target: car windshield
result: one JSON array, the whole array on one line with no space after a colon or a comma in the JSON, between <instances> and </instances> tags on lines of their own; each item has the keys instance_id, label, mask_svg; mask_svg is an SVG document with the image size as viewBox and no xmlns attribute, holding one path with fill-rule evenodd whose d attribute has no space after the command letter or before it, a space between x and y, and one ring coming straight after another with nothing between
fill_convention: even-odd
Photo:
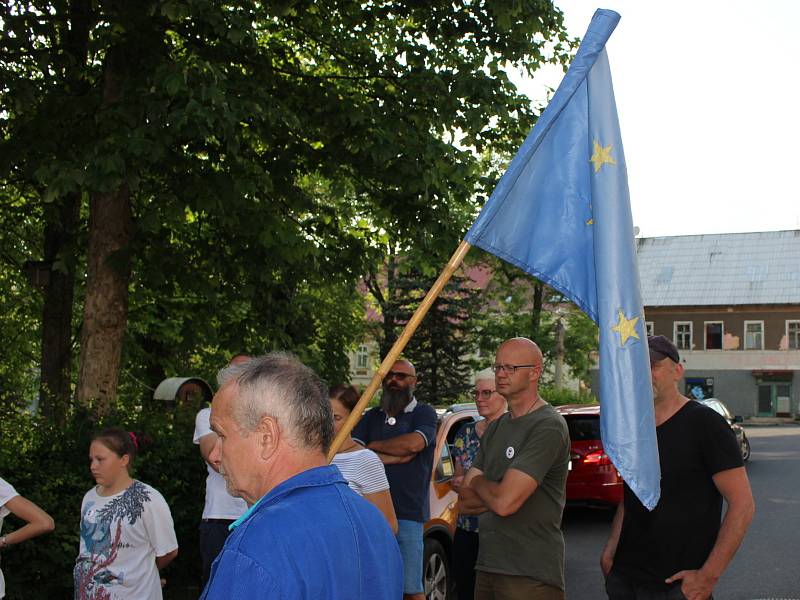
<instances>
[{"instance_id":1,"label":"car windshield","mask_svg":"<svg viewBox=\"0 0 800 600\"><path fill-rule=\"evenodd\" d=\"M719 401L715 399L708 399L702 403L711 408L725 418L730 419L730 414L726 407Z\"/></svg>"},{"instance_id":2,"label":"car windshield","mask_svg":"<svg viewBox=\"0 0 800 600\"><path fill-rule=\"evenodd\" d=\"M570 437L572 441L579 441L600 440L600 422L598 416L581 416L573 415L566 418L568 426Z\"/></svg>"}]
</instances>

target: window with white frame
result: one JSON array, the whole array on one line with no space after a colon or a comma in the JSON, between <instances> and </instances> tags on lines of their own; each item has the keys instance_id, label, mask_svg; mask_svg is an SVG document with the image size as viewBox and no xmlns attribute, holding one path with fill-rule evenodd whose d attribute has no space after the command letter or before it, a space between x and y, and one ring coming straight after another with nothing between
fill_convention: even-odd
<instances>
[{"instance_id":1,"label":"window with white frame","mask_svg":"<svg viewBox=\"0 0 800 600\"><path fill-rule=\"evenodd\" d=\"M674 334L673 336L676 347L680 350L692 350L692 321L676 321L674 324Z\"/></svg>"},{"instance_id":2,"label":"window with white frame","mask_svg":"<svg viewBox=\"0 0 800 600\"><path fill-rule=\"evenodd\" d=\"M763 350L764 348L763 340L764 334L764 321L745 321L744 323L744 350Z\"/></svg>"},{"instance_id":3,"label":"window with white frame","mask_svg":"<svg viewBox=\"0 0 800 600\"><path fill-rule=\"evenodd\" d=\"M650 336L654 335L654 322L650 321L646 321L645 323L646 329L646 336Z\"/></svg>"},{"instance_id":4,"label":"window with white frame","mask_svg":"<svg viewBox=\"0 0 800 600\"><path fill-rule=\"evenodd\" d=\"M362 344L358 348L356 352L356 369L366 369L368 364L368 347Z\"/></svg>"},{"instance_id":5,"label":"window with white frame","mask_svg":"<svg viewBox=\"0 0 800 600\"><path fill-rule=\"evenodd\" d=\"M786 323L787 348L791 350L800 350L800 320L787 320Z\"/></svg>"},{"instance_id":6,"label":"window with white frame","mask_svg":"<svg viewBox=\"0 0 800 600\"><path fill-rule=\"evenodd\" d=\"M704 322L705 336L705 350L723 350L723 341L724 329L723 322L719 321L709 321Z\"/></svg>"}]
</instances>

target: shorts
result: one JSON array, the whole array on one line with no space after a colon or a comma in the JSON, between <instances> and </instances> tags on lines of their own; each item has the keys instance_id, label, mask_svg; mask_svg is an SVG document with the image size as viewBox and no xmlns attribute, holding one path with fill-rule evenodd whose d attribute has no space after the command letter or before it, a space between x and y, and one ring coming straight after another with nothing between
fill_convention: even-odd
<instances>
[{"instance_id":1,"label":"shorts","mask_svg":"<svg viewBox=\"0 0 800 600\"><path fill-rule=\"evenodd\" d=\"M475 600L565 600L565 592L559 588L542 583L529 577L496 573L477 571L475 587Z\"/></svg>"},{"instance_id":2,"label":"shorts","mask_svg":"<svg viewBox=\"0 0 800 600\"><path fill-rule=\"evenodd\" d=\"M423 578L423 523L414 521L398 519L398 531L396 537L400 550L403 563L404 577L404 594L419 594L424 593Z\"/></svg>"}]
</instances>

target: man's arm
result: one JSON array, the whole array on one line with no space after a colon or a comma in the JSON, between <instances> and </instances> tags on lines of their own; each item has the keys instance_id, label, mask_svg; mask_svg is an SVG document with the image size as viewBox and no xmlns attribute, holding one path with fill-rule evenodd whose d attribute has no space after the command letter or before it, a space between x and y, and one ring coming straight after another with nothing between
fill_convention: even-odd
<instances>
[{"instance_id":1,"label":"man's arm","mask_svg":"<svg viewBox=\"0 0 800 600\"><path fill-rule=\"evenodd\" d=\"M399 457L412 457L422 451L427 446L427 441L423 434L417 431L400 435L388 439L371 441L366 447L378 453Z\"/></svg>"},{"instance_id":2,"label":"man's arm","mask_svg":"<svg viewBox=\"0 0 800 600\"><path fill-rule=\"evenodd\" d=\"M613 566L614 559L618 545L624 516L624 503L620 502L617 508L612 524L609 538L601 554L600 564L602 572L607 577Z\"/></svg>"},{"instance_id":3,"label":"man's arm","mask_svg":"<svg viewBox=\"0 0 800 600\"><path fill-rule=\"evenodd\" d=\"M411 454L404 456L395 456L375 451L376 454L381 461L384 465L388 465L401 464L409 462L417 455Z\"/></svg>"},{"instance_id":4,"label":"man's arm","mask_svg":"<svg viewBox=\"0 0 800 600\"><path fill-rule=\"evenodd\" d=\"M532 477L517 469L509 468L500 482L493 482L486 480L482 474L476 475L470 480L469 485L475 492L487 509L502 517L508 516L517 512L524 502L534 493L538 486L538 482Z\"/></svg>"},{"instance_id":5,"label":"man's arm","mask_svg":"<svg viewBox=\"0 0 800 600\"><path fill-rule=\"evenodd\" d=\"M480 514L488 510L478 495L470 486L470 482L477 476L482 476L482 471L472 466L467 472L462 481L458 491L459 495L458 506L458 512L467 515L475 515Z\"/></svg>"},{"instance_id":6,"label":"man's arm","mask_svg":"<svg viewBox=\"0 0 800 600\"><path fill-rule=\"evenodd\" d=\"M198 441L201 456L210 467L215 471L219 472L218 466L209 461L209 456L217 441L218 437L213 431L201 437Z\"/></svg>"},{"instance_id":7,"label":"man's arm","mask_svg":"<svg viewBox=\"0 0 800 600\"><path fill-rule=\"evenodd\" d=\"M705 600L710 596L717 581L725 570L735 554L753 518L755 506L745 468L739 467L716 473L713 477L714 484L727 503L727 509L715 544L701 569L680 571L666 580L667 584L681 580L681 590L688 600Z\"/></svg>"}]
</instances>

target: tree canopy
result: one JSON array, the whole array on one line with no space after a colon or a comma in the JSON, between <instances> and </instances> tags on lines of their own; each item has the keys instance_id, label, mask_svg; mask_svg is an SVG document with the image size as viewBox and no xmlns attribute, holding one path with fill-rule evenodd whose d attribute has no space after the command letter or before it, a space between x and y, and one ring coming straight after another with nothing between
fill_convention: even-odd
<instances>
[{"instance_id":1,"label":"tree canopy","mask_svg":"<svg viewBox=\"0 0 800 600\"><path fill-rule=\"evenodd\" d=\"M6 230L0 277L3 286L19 285L19 263L42 260L55 282L42 299L14 299L4 287L0 301L26 328L14 369L27 372L38 367L73 384L79 372L79 397L106 407L115 402L119 372L123 391L144 394L163 374L212 374L231 352L292 349L327 376L341 380L347 372L346 351L361 335L363 308L355 283L383 258L388 235L429 270L450 252L497 177L479 158L485 151L509 155L521 142L535 118L529 100L517 92L506 72L513 67L532 73L545 62L565 63L574 43L566 37L561 12L550 2L362 2L158 0L11 0L0 5L0 178L3 204L25 215L26 222ZM38 345L42 354L38 361L29 355Z\"/></svg>"}]
</instances>

